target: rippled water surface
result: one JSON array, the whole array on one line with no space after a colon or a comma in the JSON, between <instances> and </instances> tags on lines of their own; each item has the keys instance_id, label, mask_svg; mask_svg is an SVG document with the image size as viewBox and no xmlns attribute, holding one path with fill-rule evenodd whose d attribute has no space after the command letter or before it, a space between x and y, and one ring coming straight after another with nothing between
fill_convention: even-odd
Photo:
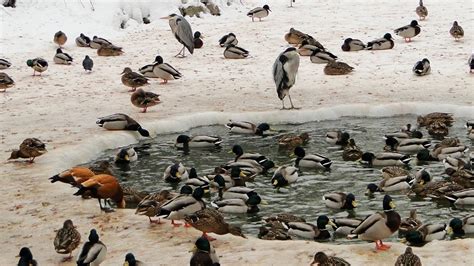
<instances>
[{"instance_id":1,"label":"rippled water surface","mask_svg":"<svg viewBox=\"0 0 474 266\"><path fill-rule=\"evenodd\" d=\"M383 195L379 194L372 199L364 195L367 184L373 182L377 183L382 179L379 169L366 168L356 162L343 162L341 150L325 142L325 132L337 129L347 131L360 147L365 151L380 152L384 146L383 133L394 132L407 123L416 124L416 116L399 116L383 118L366 118L344 117L339 120L315 122L296 125L273 125L272 129L276 131L274 136L261 137L229 133L225 127L220 125L194 128L183 134L194 135L220 135L224 140L221 149L191 150L189 154L176 150L173 145L179 133L159 136L153 139L141 142L135 146L140 159L126 167L115 167L115 173L122 182L139 190L154 191L165 189L179 189L161 179L166 167L174 161L180 161L188 168L195 167L200 175L211 173L215 167L233 159L234 155L228 153L233 144L240 144L246 152L258 152L272 159L277 165L290 164L293 160L289 157L290 151L279 149L276 136L286 133L297 133L308 132L311 138L304 147L307 153L322 153L334 161L329 172L301 172L298 181L290 187L277 192L270 184L271 173L257 177L256 181L247 185L255 189L261 196L265 204L260 205L261 210L258 214L225 215L229 222L242 226L245 233L256 236L263 217L282 212L288 212L305 217L308 222L315 222L318 215L326 214L331 217L345 217L349 213L327 209L321 199L325 193L336 191L351 192L355 195L359 205L355 212L356 217L363 217L381 209ZM397 206L397 210L403 218L409 215L409 210L415 208L421 221L435 223L439 222L446 223L453 217L462 217L468 215L473 209L458 209L448 203L436 202L426 199L409 199L403 191L390 194ZM424 166L430 171L435 180L443 179L444 168L440 162L433 162L427 165L415 166L416 160L412 160L410 167L413 173ZM467 137L463 119L459 119L450 130L450 136L456 136L470 148L473 144ZM101 159L112 160L116 151L106 151ZM349 243L344 239L336 239L334 243ZM427 135L426 130L422 129L423 134ZM351 244L358 240L350 240ZM217 196L213 193L211 199ZM144 217L144 223L149 221Z\"/></svg>"}]
</instances>

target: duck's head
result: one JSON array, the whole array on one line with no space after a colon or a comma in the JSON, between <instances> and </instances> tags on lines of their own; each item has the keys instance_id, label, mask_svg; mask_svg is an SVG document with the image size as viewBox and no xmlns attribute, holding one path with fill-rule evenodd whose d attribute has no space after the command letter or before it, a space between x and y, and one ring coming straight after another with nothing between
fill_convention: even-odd
<instances>
[{"instance_id":1,"label":"duck's head","mask_svg":"<svg viewBox=\"0 0 474 266\"><path fill-rule=\"evenodd\" d=\"M431 176L429 172L427 170L423 169L421 170L419 170L415 175L416 178L421 185L423 185L431 181ZM450 169L449 167L448 169Z\"/></svg>"},{"instance_id":2,"label":"duck's head","mask_svg":"<svg viewBox=\"0 0 474 266\"><path fill-rule=\"evenodd\" d=\"M383 201L383 207L384 211L388 211L394 209L396 206L393 201L391 197L389 195L385 195Z\"/></svg>"},{"instance_id":3,"label":"duck's head","mask_svg":"<svg viewBox=\"0 0 474 266\"><path fill-rule=\"evenodd\" d=\"M67 220L63 223L63 228L66 229L72 229L76 227L74 226L72 220L69 219Z\"/></svg>"},{"instance_id":4,"label":"duck's head","mask_svg":"<svg viewBox=\"0 0 474 266\"><path fill-rule=\"evenodd\" d=\"M130 158L128 150L128 148L122 148L117 154L115 158L115 162L118 163L128 163L130 162Z\"/></svg>"},{"instance_id":5,"label":"duck's head","mask_svg":"<svg viewBox=\"0 0 474 266\"><path fill-rule=\"evenodd\" d=\"M62 53L63 53L61 48L57 48L56 52L57 54Z\"/></svg>"},{"instance_id":6,"label":"duck's head","mask_svg":"<svg viewBox=\"0 0 474 266\"><path fill-rule=\"evenodd\" d=\"M386 33L384 36L384 39L388 40L392 40L393 39L391 34L390 33Z\"/></svg>"},{"instance_id":7,"label":"duck's head","mask_svg":"<svg viewBox=\"0 0 474 266\"><path fill-rule=\"evenodd\" d=\"M144 129L141 127L139 127L137 131L138 131L141 136L146 137L150 137L150 133L145 129Z\"/></svg>"},{"instance_id":8,"label":"duck's head","mask_svg":"<svg viewBox=\"0 0 474 266\"><path fill-rule=\"evenodd\" d=\"M329 259L327 255L323 252L317 252L314 256L313 262L309 265L329 265Z\"/></svg>"},{"instance_id":9,"label":"duck's head","mask_svg":"<svg viewBox=\"0 0 474 266\"><path fill-rule=\"evenodd\" d=\"M136 266L137 264L137 262L134 255L131 253L127 253L125 257L125 261L124 265L129 266Z\"/></svg>"},{"instance_id":10,"label":"duck's head","mask_svg":"<svg viewBox=\"0 0 474 266\"><path fill-rule=\"evenodd\" d=\"M430 151L427 149L422 149L424 150L420 150L417 154L417 156L416 156L419 161L425 161L430 160L431 154L430 156Z\"/></svg>"},{"instance_id":11,"label":"duck's head","mask_svg":"<svg viewBox=\"0 0 474 266\"><path fill-rule=\"evenodd\" d=\"M8 160L14 159L16 159L20 158L20 151L18 150L13 150L11 153L10 158L9 156Z\"/></svg>"},{"instance_id":12,"label":"duck's head","mask_svg":"<svg viewBox=\"0 0 474 266\"><path fill-rule=\"evenodd\" d=\"M418 22L416 20L412 20L410 24L412 27L419 26Z\"/></svg>"},{"instance_id":13,"label":"duck's head","mask_svg":"<svg viewBox=\"0 0 474 266\"><path fill-rule=\"evenodd\" d=\"M272 186L277 187L281 186L287 182L286 180L281 173L276 173L273 178Z\"/></svg>"},{"instance_id":14,"label":"duck's head","mask_svg":"<svg viewBox=\"0 0 474 266\"><path fill-rule=\"evenodd\" d=\"M376 158L374 154L370 152L366 152L362 154L361 159L364 163L365 162L369 164L371 164L374 159Z\"/></svg>"},{"instance_id":15,"label":"duck's head","mask_svg":"<svg viewBox=\"0 0 474 266\"><path fill-rule=\"evenodd\" d=\"M27 66L32 67L33 65L33 61L34 60L31 59L27 60L26 64L27 62Z\"/></svg>"},{"instance_id":16,"label":"duck's head","mask_svg":"<svg viewBox=\"0 0 474 266\"><path fill-rule=\"evenodd\" d=\"M264 5L263 8L264 9L268 11L271 11L268 5Z\"/></svg>"},{"instance_id":17,"label":"duck's head","mask_svg":"<svg viewBox=\"0 0 474 266\"><path fill-rule=\"evenodd\" d=\"M453 26L458 26L458 22L456 21L454 21L453 24Z\"/></svg>"},{"instance_id":18,"label":"duck's head","mask_svg":"<svg viewBox=\"0 0 474 266\"><path fill-rule=\"evenodd\" d=\"M251 206L255 206L261 203L261 197L255 192L253 191L248 193L248 200L246 202L247 205Z\"/></svg>"},{"instance_id":19,"label":"duck's head","mask_svg":"<svg viewBox=\"0 0 474 266\"><path fill-rule=\"evenodd\" d=\"M155 62L158 64L162 64L164 62L163 58L159 55L158 54L155 58Z\"/></svg>"},{"instance_id":20,"label":"duck's head","mask_svg":"<svg viewBox=\"0 0 474 266\"><path fill-rule=\"evenodd\" d=\"M33 260L33 256L29 248L27 247L22 247L19 253L18 257L23 258L25 260L29 261Z\"/></svg>"},{"instance_id":21,"label":"duck's head","mask_svg":"<svg viewBox=\"0 0 474 266\"><path fill-rule=\"evenodd\" d=\"M373 195L373 193L380 191L378 186L376 184L372 183L371 183L367 185L367 189L365 195L369 196Z\"/></svg>"},{"instance_id":22,"label":"duck's head","mask_svg":"<svg viewBox=\"0 0 474 266\"><path fill-rule=\"evenodd\" d=\"M237 156L241 156L244 152L243 153L243 148L239 145L234 145L232 149L232 152Z\"/></svg>"},{"instance_id":23,"label":"duck's head","mask_svg":"<svg viewBox=\"0 0 474 266\"><path fill-rule=\"evenodd\" d=\"M350 138L350 134L346 132L343 132L341 135L341 141L342 143L346 143L348 142Z\"/></svg>"},{"instance_id":24,"label":"duck's head","mask_svg":"<svg viewBox=\"0 0 474 266\"><path fill-rule=\"evenodd\" d=\"M192 195L195 199L200 200L203 196L205 192L203 188L199 187L198 187L193 191Z\"/></svg>"},{"instance_id":25,"label":"duck's head","mask_svg":"<svg viewBox=\"0 0 474 266\"><path fill-rule=\"evenodd\" d=\"M325 215L319 215L317 219L317 228L321 230L325 230L328 225L334 227L332 228L336 228L337 227L335 223Z\"/></svg>"},{"instance_id":26,"label":"duck's head","mask_svg":"<svg viewBox=\"0 0 474 266\"><path fill-rule=\"evenodd\" d=\"M410 137L415 138L421 139L423 136L422 132L418 130L414 130L412 133L412 136Z\"/></svg>"},{"instance_id":27,"label":"duck's head","mask_svg":"<svg viewBox=\"0 0 474 266\"><path fill-rule=\"evenodd\" d=\"M233 33L229 33L228 36L236 37L237 36Z\"/></svg>"},{"instance_id":28,"label":"duck's head","mask_svg":"<svg viewBox=\"0 0 474 266\"><path fill-rule=\"evenodd\" d=\"M346 44L350 44L348 43L352 42L353 39L351 38L346 38L344 42Z\"/></svg>"},{"instance_id":29,"label":"duck's head","mask_svg":"<svg viewBox=\"0 0 474 266\"><path fill-rule=\"evenodd\" d=\"M308 133L306 132L300 134L300 138L304 141L308 140L310 138Z\"/></svg>"},{"instance_id":30,"label":"duck's head","mask_svg":"<svg viewBox=\"0 0 474 266\"><path fill-rule=\"evenodd\" d=\"M185 186L181 187L180 192L180 194L185 195L190 195L194 192L193 191L192 187L191 187L187 185L183 185Z\"/></svg>"},{"instance_id":31,"label":"duck's head","mask_svg":"<svg viewBox=\"0 0 474 266\"><path fill-rule=\"evenodd\" d=\"M189 136L185 135L179 135L176 140L176 144L181 144L190 143L188 142L192 139Z\"/></svg>"},{"instance_id":32,"label":"duck's head","mask_svg":"<svg viewBox=\"0 0 474 266\"><path fill-rule=\"evenodd\" d=\"M445 172L448 176L451 176L458 171L454 170L456 169L451 168L447 168L446 167Z\"/></svg>"},{"instance_id":33,"label":"duck's head","mask_svg":"<svg viewBox=\"0 0 474 266\"><path fill-rule=\"evenodd\" d=\"M201 37L201 33L198 31L197 30L194 34L194 38L196 39Z\"/></svg>"},{"instance_id":34,"label":"duck's head","mask_svg":"<svg viewBox=\"0 0 474 266\"><path fill-rule=\"evenodd\" d=\"M189 172L189 179L194 178L198 178L196 169L194 167L190 169Z\"/></svg>"},{"instance_id":35,"label":"duck's head","mask_svg":"<svg viewBox=\"0 0 474 266\"><path fill-rule=\"evenodd\" d=\"M210 253L210 243L207 238L203 237L201 237L196 240L194 248L195 251L206 251L204 252Z\"/></svg>"},{"instance_id":36,"label":"duck's head","mask_svg":"<svg viewBox=\"0 0 474 266\"><path fill-rule=\"evenodd\" d=\"M429 65L430 61L426 58L423 58L422 61L422 63L428 63Z\"/></svg>"},{"instance_id":37,"label":"duck's head","mask_svg":"<svg viewBox=\"0 0 474 266\"><path fill-rule=\"evenodd\" d=\"M299 146L295 147L294 151L294 155L295 155L299 158L303 158L305 156L305 152L304 148L303 148Z\"/></svg>"},{"instance_id":38,"label":"duck's head","mask_svg":"<svg viewBox=\"0 0 474 266\"><path fill-rule=\"evenodd\" d=\"M349 193L348 195L347 193L345 205L344 207L347 209L352 209L357 207L357 202L354 195L351 193Z\"/></svg>"},{"instance_id":39,"label":"duck's head","mask_svg":"<svg viewBox=\"0 0 474 266\"><path fill-rule=\"evenodd\" d=\"M216 175L214 178L214 183L215 181L218 185L218 188L221 189L225 187L225 182L224 178L220 175Z\"/></svg>"},{"instance_id":40,"label":"duck's head","mask_svg":"<svg viewBox=\"0 0 474 266\"><path fill-rule=\"evenodd\" d=\"M409 242L412 245L420 245L424 244L424 240L422 235L419 231L415 230L409 230L405 235L405 241Z\"/></svg>"},{"instance_id":41,"label":"duck's head","mask_svg":"<svg viewBox=\"0 0 474 266\"><path fill-rule=\"evenodd\" d=\"M390 150L394 150L397 148L395 148L399 143L397 139L391 136L388 136L385 141L386 145L390 147L392 149Z\"/></svg>"},{"instance_id":42,"label":"duck's head","mask_svg":"<svg viewBox=\"0 0 474 266\"><path fill-rule=\"evenodd\" d=\"M310 42L306 39L305 39L301 42L300 47L301 47L305 45L308 45L309 43Z\"/></svg>"},{"instance_id":43,"label":"duck's head","mask_svg":"<svg viewBox=\"0 0 474 266\"><path fill-rule=\"evenodd\" d=\"M465 231L463 229L463 223L461 219L457 218L453 218L450 222L448 227L447 230L447 234L450 235L456 234L457 235L464 235L465 233Z\"/></svg>"},{"instance_id":44,"label":"duck's head","mask_svg":"<svg viewBox=\"0 0 474 266\"><path fill-rule=\"evenodd\" d=\"M99 235L98 235L96 230L95 229L91 229L90 232L88 239L89 239L89 242L94 243L98 243L99 241Z\"/></svg>"},{"instance_id":45,"label":"duck's head","mask_svg":"<svg viewBox=\"0 0 474 266\"><path fill-rule=\"evenodd\" d=\"M262 123L257 126L255 134L258 135L262 136L264 132L270 130L270 128L269 124L265 123Z\"/></svg>"},{"instance_id":46,"label":"duck's head","mask_svg":"<svg viewBox=\"0 0 474 266\"><path fill-rule=\"evenodd\" d=\"M170 175L173 177L181 178L179 177L181 177L181 173L179 171L180 164L176 163L177 164L173 164L170 169Z\"/></svg>"},{"instance_id":47,"label":"duck's head","mask_svg":"<svg viewBox=\"0 0 474 266\"><path fill-rule=\"evenodd\" d=\"M355 141L355 140L351 138L350 140L349 138L349 145L352 146L356 146Z\"/></svg>"},{"instance_id":48,"label":"duck's head","mask_svg":"<svg viewBox=\"0 0 474 266\"><path fill-rule=\"evenodd\" d=\"M127 74L132 72L131 68L127 67L126 66L121 74Z\"/></svg>"}]
</instances>

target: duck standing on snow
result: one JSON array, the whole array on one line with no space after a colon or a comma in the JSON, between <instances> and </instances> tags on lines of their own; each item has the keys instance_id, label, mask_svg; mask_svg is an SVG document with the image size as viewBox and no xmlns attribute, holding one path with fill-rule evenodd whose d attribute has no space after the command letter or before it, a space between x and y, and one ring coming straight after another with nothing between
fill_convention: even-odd
<instances>
[{"instance_id":1,"label":"duck standing on snow","mask_svg":"<svg viewBox=\"0 0 474 266\"><path fill-rule=\"evenodd\" d=\"M242 237L246 238L242 232L240 227L233 226L225 222L224 218L220 212L214 209L210 208L206 208L196 212L193 214L185 216L185 221L197 230L202 231L202 236L210 240L216 240L208 236L207 233L214 233L220 235L224 235L229 233L233 235Z\"/></svg>"},{"instance_id":2,"label":"duck standing on snow","mask_svg":"<svg viewBox=\"0 0 474 266\"><path fill-rule=\"evenodd\" d=\"M20 251L18 256L16 257L20 257L19 261L18 262L18 266L37 266L38 264L37 262L33 257L32 253L30 249L26 247L22 247Z\"/></svg>"},{"instance_id":3,"label":"duck standing on snow","mask_svg":"<svg viewBox=\"0 0 474 266\"><path fill-rule=\"evenodd\" d=\"M238 43L238 39L237 39L235 34L234 33L230 33L228 34L223 36L219 41L219 42L220 47L227 47L227 46L232 44L233 45L237 45Z\"/></svg>"},{"instance_id":4,"label":"duck standing on snow","mask_svg":"<svg viewBox=\"0 0 474 266\"><path fill-rule=\"evenodd\" d=\"M258 125L258 126L253 123L244 121L231 121L225 125L230 131L230 132L244 134L254 134L262 137L264 132L270 130L270 126L266 123L262 123Z\"/></svg>"},{"instance_id":5,"label":"duck standing on snow","mask_svg":"<svg viewBox=\"0 0 474 266\"><path fill-rule=\"evenodd\" d=\"M294 150L294 155L298 156L297 157L295 161L295 167L302 168L310 168L329 169L332 163L332 161L328 158L318 154L310 154L306 155L305 150L301 147L297 146Z\"/></svg>"},{"instance_id":6,"label":"duck standing on snow","mask_svg":"<svg viewBox=\"0 0 474 266\"><path fill-rule=\"evenodd\" d=\"M161 19L169 19L169 25L173 34L179 43L183 44L183 48L181 50L175 57L185 57L185 49L187 49L192 55L194 50L194 39L193 32L189 23L184 17L174 14L170 14L170 15Z\"/></svg>"},{"instance_id":7,"label":"duck standing on snow","mask_svg":"<svg viewBox=\"0 0 474 266\"><path fill-rule=\"evenodd\" d=\"M342 50L347 52L350 51L356 51L363 50L367 47L366 46L362 41L358 39L346 38L344 41L343 45L341 47Z\"/></svg>"},{"instance_id":8,"label":"duck standing on snow","mask_svg":"<svg viewBox=\"0 0 474 266\"><path fill-rule=\"evenodd\" d=\"M66 43L67 39L67 37L65 33L61 31L57 31L59 32L56 32L53 39L54 43L58 44L60 48Z\"/></svg>"},{"instance_id":9,"label":"duck standing on snow","mask_svg":"<svg viewBox=\"0 0 474 266\"><path fill-rule=\"evenodd\" d=\"M263 7L258 7L251 10L247 13L247 16L252 18L252 21L254 21L254 18L258 18L260 22L261 20L261 19L268 16L271 11L268 5L264 5Z\"/></svg>"},{"instance_id":10,"label":"duck standing on snow","mask_svg":"<svg viewBox=\"0 0 474 266\"><path fill-rule=\"evenodd\" d=\"M419 61L414 65L413 70L412 70L415 75L419 76L423 76L429 74L431 70L430 63L430 61L426 58L425 58L420 61Z\"/></svg>"},{"instance_id":11,"label":"duck standing on snow","mask_svg":"<svg viewBox=\"0 0 474 266\"><path fill-rule=\"evenodd\" d=\"M419 6L415 9L417 15L419 16L420 20L424 20L428 15L428 11L426 7L423 3L423 0L420 0L419 2Z\"/></svg>"},{"instance_id":12,"label":"duck standing on snow","mask_svg":"<svg viewBox=\"0 0 474 266\"><path fill-rule=\"evenodd\" d=\"M185 150L189 150L190 147L195 148L199 148L218 147L222 142L222 138L214 136L198 136L190 137L186 135L179 135L176 140L175 145L177 147L181 148Z\"/></svg>"},{"instance_id":13,"label":"duck standing on snow","mask_svg":"<svg viewBox=\"0 0 474 266\"><path fill-rule=\"evenodd\" d=\"M139 69L138 71L144 76L148 78L159 78L154 74L153 70L155 65L157 65L156 59L155 57L155 61L151 64L148 64L140 68Z\"/></svg>"},{"instance_id":14,"label":"duck standing on snow","mask_svg":"<svg viewBox=\"0 0 474 266\"><path fill-rule=\"evenodd\" d=\"M403 255L402 253L397 259L395 263L395 266L402 266L404 265L409 266L407 265L414 266L422 266L422 264L420 258L415 254L413 252L411 247L407 247Z\"/></svg>"},{"instance_id":15,"label":"duck standing on snow","mask_svg":"<svg viewBox=\"0 0 474 266\"><path fill-rule=\"evenodd\" d=\"M367 43L367 50L381 50L392 49L394 46L394 42L392 37L390 33L386 33L382 38L371 41Z\"/></svg>"},{"instance_id":16,"label":"duck standing on snow","mask_svg":"<svg viewBox=\"0 0 474 266\"><path fill-rule=\"evenodd\" d=\"M87 242L85 242L77 258L77 266L96 265L100 265L105 259L107 252L107 247L99 240L99 236L95 229L91 229Z\"/></svg>"},{"instance_id":17,"label":"duck standing on snow","mask_svg":"<svg viewBox=\"0 0 474 266\"><path fill-rule=\"evenodd\" d=\"M354 68L350 66L346 63L342 62L338 62L333 60L334 61L328 61L327 65L324 68L324 73L327 75L344 75L348 74L352 72Z\"/></svg>"},{"instance_id":18,"label":"duck standing on snow","mask_svg":"<svg viewBox=\"0 0 474 266\"><path fill-rule=\"evenodd\" d=\"M202 34L198 31L197 30L194 34L194 47L195 49L199 49L202 48L203 44L203 42L202 38L203 38Z\"/></svg>"},{"instance_id":19,"label":"duck standing on snow","mask_svg":"<svg viewBox=\"0 0 474 266\"><path fill-rule=\"evenodd\" d=\"M11 64L8 60L1 58L0 59L0 70L6 69L10 67L11 65Z\"/></svg>"},{"instance_id":20,"label":"duck standing on snow","mask_svg":"<svg viewBox=\"0 0 474 266\"><path fill-rule=\"evenodd\" d=\"M141 261L136 259L133 253L127 253L125 257L125 261L123 265L124 266L145 266L145 264Z\"/></svg>"},{"instance_id":21,"label":"duck standing on snow","mask_svg":"<svg viewBox=\"0 0 474 266\"><path fill-rule=\"evenodd\" d=\"M9 88L13 86L15 84L13 79L7 74L2 72L0 72L0 90L4 90L1 92L5 92L7 88Z\"/></svg>"},{"instance_id":22,"label":"duck standing on snow","mask_svg":"<svg viewBox=\"0 0 474 266\"><path fill-rule=\"evenodd\" d=\"M113 45L112 43L104 38L95 36L94 35L92 41L90 41L89 46L93 49L98 49L102 47L104 45Z\"/></svg>"},{"instance_id":23,"label":"duck standing on snow","mask_svg":"<svg viewBox=\"0 0 474 266\"><path fill-rule=\"evenodd\" d=\"M320 64L324 64L332 61L337 60L338 57L331 53L327 51L322 50L318 48L315 48L310 56L310 61L313 63Z\"/></svg>"},{"instance_id":24,"label":"duck standing on snow","mask_svg":"<svg viewBox=\"0 0 474 266\"><path fill-rule=\"evenodd\" d=\"M148 79L140 74L132 71L129 67L125 67L122 73L121 72L122 75L121 80L124 85L133 88L128 92L135 92L137 88L146 85L148 85Z\"/></svg>"},{"instance_id":25,"label":"duck standing on snow","mask_svg":"<svg viewBox=\"0 0 474 266\"><path fill-rule=\"evenodd\" d=\"M464 36L464 32L462 27L460 26L459 25L457 21L455 21L454 20L453 25L450 30L450 35L454 37L456 41L458 41Z\"/></svg>"},{"instance_id":26,"label":"duck standing on snow","mask_svg":"<svg viewBox=\"0 0 474 266\"><path fill-rule=\"evenodd\" d=\"M248 51L240 47L238 47L232 44L229 44L224 51L224 53L223 54L226 59L243 59L248 57L249 53Z\"/></svg>"},{"instance_id":27,"label":"duck standing on snow","mask_svg":"<svg viewBox=\"0 0 474 266\"><path fill-rule=\"evenodd\" d=\"M190 266L204 266L202 265L211 266L216 266L220 265L219 263L219 259L214 248L213 247L210 243L208 239L204 237L201 237L196 240L193 250L193 254L190 261Z\"/></svg>"},{"instance_id":28,"label":"duck standing on snow","mask_svg":"<svg viewBox=\"0 0 474 266\"><path fill-rule=\"evenodd\" d=\"M116 154L115 159L115 163L127 163L134 162L138 160L138 156L134 148L132 147L128 148L123 148Z\"/></svg>"},{"instance_id":29,"label":"duck standing on snow","mask_svg":"<svg viewBox=\"0 0 474 266\"><path fill-rule=\"evenodd\" d=\"M62 228L58 230L56 236L54 240L54 244L56 252L60 254L69 254L69 257L64 258L63 261L64 262L72 259L72 251L76 249L80 245L81 236L71 220L66 220L64 223Z\"/></svg>"},{"instance_id":30,"label":"duck standing on snow","mask_svg":"<svg viewBox=\"0 0 474 266\"><path fill-rule=\"evenodd\" d=\"M60 49L62 48L58 48L54 57L53 60L56 64L60 64L69 65L73 62L73 59L69 54L65 53Z\"/></svg>"},{"instance_id":31,"label":"duck standing on snow","mask_svg":"<svg viewBox=\"0 0 474 266\"><path fill-rule=\"evenodd\" d=\"M91 72L93 67L93 60L87 55L86 55L82 63L84 70L87 71Z\"/></svg>"},{"instance_id":32,"label":"duck standing on snow","mask_svg":"<svg viewBox=\"0 0 474 266\"><path fill-rule=\"evenodd\" d=\"M155 60L156 64L153 67L153 72L154 76L163 80L164 81L159 84L165 84L170 80L176 80L182 77L182 74L168 63L164 63L163 58L160 56L156 56Z\"/></svg>"},{"instance_id":33,"label":"duck standing on snow","mask_svg":"<svg viewBox=\"0 0 474 266\"><path fill-rule=\"evenodd\" d=\"M13 150L9 159L7 160L22 158L29 158L29 163L33 163L35 158L42 155L47 152L45 145L43 142L36 138L26 138L20 145L19 149L17 150Z\"/></svg>"},{"instance_id":34,"label":"duck standing on snow","mask_svg":"<svg viewBox=\"0 0 474 266\"><path fill-rule=\"evenodd\" d=\"M135 214L148 216L150 223L155 223L160 224L159 218L157 221L150 219L155 216L159 213L160 207L163 204L174 198L179 196L179 194L174 193L167 190L161 190L163 191L151 193L144 197L137 205ZM192 195L193 189L189 186L186 185L180 188L180 195Z\"/></svg>"},{"instance_id":35,"label":"duck standing on snow","mask_svg":"<svg viewBox=\"0 0 474 266\"><path fill-rule=\"evenodd\" d=\"M134 106L144 109L140 112L146 113L148 107L151 107L161 103L160 99L159 98L160 95L151 92L147 92L140 88L139 87L131 96L131 101Z\"/></svg>"},{"instance_id":36,"label":"duck standing on snow","mask_svg":"<svg viewBox=\"0 0 474 266\"><path fill-rule=\"evenodd\" d=\"M421 28L417 21L416 20L412 20L410 24L399 28L394 30L395 33L405 39L405 42L411 42L411 38L415 37L416 36L421 32Z\"/></svg>"},{"instance_id":37,"label":"duck standing on snow","mask_svg":"<svg viewBox=\"0 0 474 266\"><path fill-rule=\"evenodd\" d=\"M40 57L33 59L31 59L27 60L27 65L32 68L34 69L33 77L35 74L37 72L41 73L40 74L48 69L48 62L42 58L38 58Z\"/></svg>"},{"instance_id":38,"label":"duck standing on snow","mask_svg":"<svg viewBox=\"0 0 474 266\"><path fill-rule=\"evenodd\" d=\"M145 137L149 137L150 135L148 131L142 128L142 126L136 121L127 115L121 113L118 113L107 116L98 118L96 122L99 126L104 128L108 130L124 130L137 131L141 135Z\"/></svg>"},{"instance_id":39,"label":"duck standing on snow","mask_svg":"<svg viewBox=\"0 0 474 266\"><path fill-rule=\"evenodd\" d=\"M75 41L77 46L80 47L90 47L91 39L82 33L75 39Z\"/></svg>"},{"instance_id":40,"label":"duck standing on snow","mask_svg":"<svg viewBox=\"0 0 474 266\"><path fill-rule=\"evenodd\" d=\"M278 56L273 65L273 76L277 91L278 97L282 102L282 109L287 109L284 105L284 97L288 96L291 106L289 109L295 109L290 96L289 91L295 83L300 61L299 56L295 48L288 48Z\"/></svg>"},{"instance_id":41,"label":"duck standing on snow","mask_svg":"<svg viewBox=\"0 0 474 266\"><path fill-rule=\"evenodd\" d=\"M389 237L398 230L400 225L401 221L400 215L394 210L395 206L392 199L389 195L385 195L383 201L383 208L384 212L378 212L371 215L366 218L357 228L353 230L351 235L347 236L350 239L357 237L362 240L369 241L375 241L377 250L386 250L391 247L382 243L382 240Z\"/></svg>"},{"instance_id":42,"label":"duck standing on snow","mask_svg":"<svg viewBox=\"0 0 474 266\"><path fill-rule=\"evenodd\" d=\"M85 194L88 191L90 191L93 198L97 198L99 202L100 209L106 212L114 211L111 209L106 207L107 199L112 199L116 203L118 208L125 208L125 204L124 195L122 188L119 183L117 179L113 176L105 174L99 174L101 175L96 175L81 183L78 191L74 195L76 196ZM105 200L104 201L104 206L102 206L101 199Z\"/></svg>"},{"instance_id":43,"label":"duck standing on snow","mask_svg":"<svg viewBox=\"0 0 474 266\"><path fill-rule=\"evenodd\" d=\"M274 173L271 179L271 184L272 182L273 187L278 189L281 187L287 186L291 184L296 182L298 178L298 170L296 167L290 166L280 166Z\"/></svg>"},{"instance_id":44,"label":"duck standing on snow","mask_svg":"<svg viewBox=\"0 0 474 266\"><path fill-rule=\"evenodd\" d=\"M101 45L97 50L98 57L99 56L119 56L123 54L122 47L119 47L114 45L108 44L103 44L105 45Z\"/></svg>"},{"instance_id":45,"label":"duck standing on snow","mask_svg":"<svg viewBox=\"0 0 474 266\"><path fill-rule=\"evenodd\" d=\"M317 252L314 256L313 262L309 266L315 265L324 266L350 266L350 263L343 259L335 256L329 256L327 255L323 252Z\"/></svg>"}]
</instances>

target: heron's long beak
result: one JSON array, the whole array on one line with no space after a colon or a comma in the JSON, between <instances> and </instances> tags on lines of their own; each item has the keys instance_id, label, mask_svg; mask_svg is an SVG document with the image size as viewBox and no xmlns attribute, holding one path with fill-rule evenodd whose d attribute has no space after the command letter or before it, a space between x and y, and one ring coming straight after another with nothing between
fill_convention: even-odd
<instances>
[{"instance_id":1,"label":"heron's long beak","mask_svg":"<svg viewBox=\"0 0 474 266\"><path fill-rule=\"evenodd\" d=\"M170 19L172 17L168 16L164 16L166 17L162 17L159 19Z\"/></svg>"}]
</instances>

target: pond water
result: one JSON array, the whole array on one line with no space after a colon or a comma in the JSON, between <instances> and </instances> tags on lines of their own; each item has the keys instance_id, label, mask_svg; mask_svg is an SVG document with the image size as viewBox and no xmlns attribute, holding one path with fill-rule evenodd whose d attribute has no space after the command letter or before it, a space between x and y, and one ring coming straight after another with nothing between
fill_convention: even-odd
<instances>
[{"instance_id":1,"label":"pond water","mask_svg":"<svg viewBox=\"0 0 474 266\"><path fill-rule=\"evenodd\" d=\"M325 142L325 133L332 130L343 130L349 133L363 151L380 152L384 146L383 134L397 131L408 122L416 126L416 116L407 115L402 116L377 118L347 117L334 121L313 122L295 125L272 125L272 129L277 131L275 136L260 137L230 133L227 128L221 125L194 128L186 132L158 136L135 145L139 157L139 161L131 163L128 167L115 167L115 173L122 183L137 189L151 192L166 189L178 190L182 183L175 186L162 180L163 172L167 166L175 161L181 161L187 168L196 167L199 176L211 173L215 167L234 159L234 154L227 153L234 144L240 144L246 152L258 152L273 160L278 165L288 164L292 162L290 156L291 151L278 149L277 136L286 133L309 133L311 139L304 147L307 153L318 153L328 156L333 162L330 171L301 172L298 181L289 187L277 192L270 184L272 173L258 176L254 182L246 184L259 193L265 204L260 204L260 212L253 214L225 214L226 220L231 223L242 226L244 233L256 236L259 228L264 222L262 218L276 213L287 212L304 217L309 222L315 222L318 216L325 214L331 217L348 217L348 212L328 209L321 200L325 193L338 191L354 193L359 204L355 211L355 215L362 218L382 208L383 195L378 192L373 199L364 195L368 183L377 183L382 179L378 168L367 168L357 162L346 162L342 160L342 151L337 147ZM437 202L426 199L411 199L406 196L406 192L392 192L391 195L397 205L396 209L402 217L407 217L411 209L417 209L419 219L426 223L448 223L452 217L463 217L471 213L473 209L459 209L446 202ZM187 155L173 146L178 134L197 135L217 135L223 138L222 148L204 149L192 149ZM439 161L420 166L416 166L416 158L410 164L412 173L424 167L428 169L436 181L443 178L444 167ZM458 119L450 131L450 136L457 136L463 144L472 147L472 142L467 137L463 119ZM105 151L100 160L113 160L116 150ZM358 242L358 240L335 239L334 243L338 244ZM430 137L423 128L424 137ZM144 217L143 222L148 222L148 218ZM210 195L215 199L217 193ZM395 233L391 239L397 238ZM212 199L206 198L207 203Z\"/></svg>"}]
</instances>

